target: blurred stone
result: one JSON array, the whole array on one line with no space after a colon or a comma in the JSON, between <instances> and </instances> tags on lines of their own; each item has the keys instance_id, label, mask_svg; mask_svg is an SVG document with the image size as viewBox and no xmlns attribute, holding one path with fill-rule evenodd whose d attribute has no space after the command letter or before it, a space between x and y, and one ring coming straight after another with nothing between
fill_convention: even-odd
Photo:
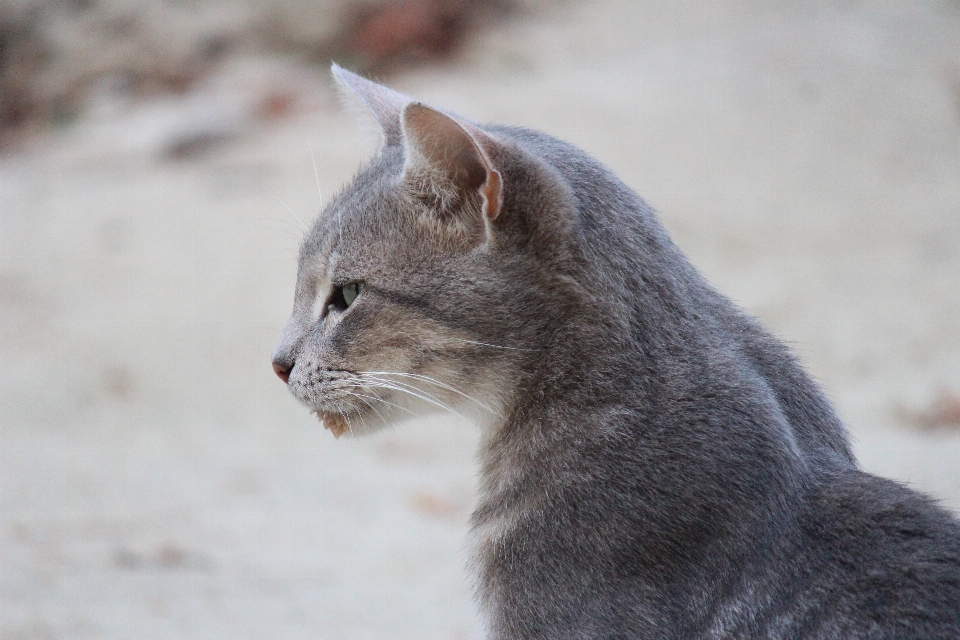
<instances>
[{"instance_id":1,"label":"blurred stone","mask_svg":"<svg viewBox=\"0 0 960 640\"><path fill-rule=\"evenodd\" d=\"M391 0L386 2L375 2L361 5L347 33L345 51L358 57L363 67L370 68L401 60L447 56L456 48L468 31L485 16L506 14L510 4L501 0L468 1L464 0Z\"/></svg>"},{"instance_id":2,"label":"blurred stone","mask_svg":"<svg viewBox=\"0 0 960 640\"><path fill-rule=\"evenodd\" d=\"M430 492L423 491L417 493L410 498L410 503L416 512L422 515L442 520L456 520L458 516L466 514L467 509L447 499Z\"/></svg>"},{"instance_id":3,"label":"blurred stone","mask_svg":"<svg viewBox=\"0 0 960 640\"><path fill-rule=\"evenodd\" d=\"M120 569L131 570L181 570L204 571L212 568L212 562L206 557L198 553L190 551L178 544L170 542L161 543L156 549L145 551L138 551L122 545L113 554L113 565Z\"/></svg>"},{"instance_id":4,"label":"blurred stone","mask_svg":"<svg viewBox=\"0 0 960 640\"><path fill-rule=\"evenodd\" d=\"M910 416L914 424L921 428L930 430L947 429L960 429L960 395L941 390L931 404L928 409Z\"/></svg>"}]
</instances>

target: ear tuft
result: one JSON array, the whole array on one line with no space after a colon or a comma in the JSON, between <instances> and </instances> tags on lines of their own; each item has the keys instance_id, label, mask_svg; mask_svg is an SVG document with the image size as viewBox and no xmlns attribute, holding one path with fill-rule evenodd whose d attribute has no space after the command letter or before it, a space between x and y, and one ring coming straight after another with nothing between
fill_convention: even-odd
<instances>
[{"instance_id":1,"label":"ear tuft","mask_svg":"<svg viewBox=\"0 0 960 640\"><path fill-rule=\"evenodd\" d=\"M389 145L402 143L401 113L406 105L413 101L410 97L364 78L333 63L331 67L332 74L337 84L345 95L358 99L373 117L379 126L385 144Z\"/></svg>"}]
</instances>

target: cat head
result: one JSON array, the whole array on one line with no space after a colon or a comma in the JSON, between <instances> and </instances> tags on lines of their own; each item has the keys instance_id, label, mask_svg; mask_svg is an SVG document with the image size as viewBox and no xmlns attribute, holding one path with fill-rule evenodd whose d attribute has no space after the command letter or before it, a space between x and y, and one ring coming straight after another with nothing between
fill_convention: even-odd
<instances>
[{"instance_id":1,"label":"cat head","mask_svg":"<svg viewBox=\"0 0 960 640\"><path fill-rule=\"evenodd\" d=\"M488 423L501 421L563 323L563 309L579 305L575 284L568 276L573 253L572 206L568 189L552 168L524 149L506 129L485 128L426 105L334 66L333 73L342 90L370 111L382 134L383 146L346 188L328 202L301 247L293 311L273 355L273 367L295 396L317 414L334 434L365 432L431 410L469 415Z\"/></svg>"}]
</instances>

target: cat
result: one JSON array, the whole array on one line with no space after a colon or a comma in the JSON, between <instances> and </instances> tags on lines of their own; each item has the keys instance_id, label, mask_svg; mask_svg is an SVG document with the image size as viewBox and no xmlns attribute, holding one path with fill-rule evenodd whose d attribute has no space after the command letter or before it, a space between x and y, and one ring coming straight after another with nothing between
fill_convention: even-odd
<instances>
[{"instance_id":1,"label":"cat","mask_svg":"<svg viewBox=\"0 0 960 640\"><path fill-rule=\"evenodd\" d=\"M273 355L273 369L335 435L367 433L425 410L449 410L474 419L482 428L480 494L471 520L472 566L481 615L491 639L734 638L960 638L960 523L929 498L859 470L843 425L817 386L783 345L708 284L673 243L649 206L600 163L571 145L530 129L477 124L410 98L333 65L336 83L371 113L384 137L381 147L347 187L330 201L302 244L293 312Z\"/></svg>"}]
</instances>

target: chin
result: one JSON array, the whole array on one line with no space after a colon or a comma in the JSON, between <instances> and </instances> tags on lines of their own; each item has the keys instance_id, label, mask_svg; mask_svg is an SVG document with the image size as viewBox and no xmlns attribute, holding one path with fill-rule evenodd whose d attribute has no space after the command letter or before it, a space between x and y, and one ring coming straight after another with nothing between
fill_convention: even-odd
<instances>
[{"instance_id":1,"label":"chin","mask_svg":"<svg viewBox=\"0 0 960 640\"><path fill-rule=\"evenodd\" d=\"M381 412L375 413L371 411L353 411L349 413L344 413L316 408L310 412L315 414L324 427L337 439L345 435L352 437L360 437L376 433L398 422L389 416L384 416Z\"/></svg>"}]
</instances>

